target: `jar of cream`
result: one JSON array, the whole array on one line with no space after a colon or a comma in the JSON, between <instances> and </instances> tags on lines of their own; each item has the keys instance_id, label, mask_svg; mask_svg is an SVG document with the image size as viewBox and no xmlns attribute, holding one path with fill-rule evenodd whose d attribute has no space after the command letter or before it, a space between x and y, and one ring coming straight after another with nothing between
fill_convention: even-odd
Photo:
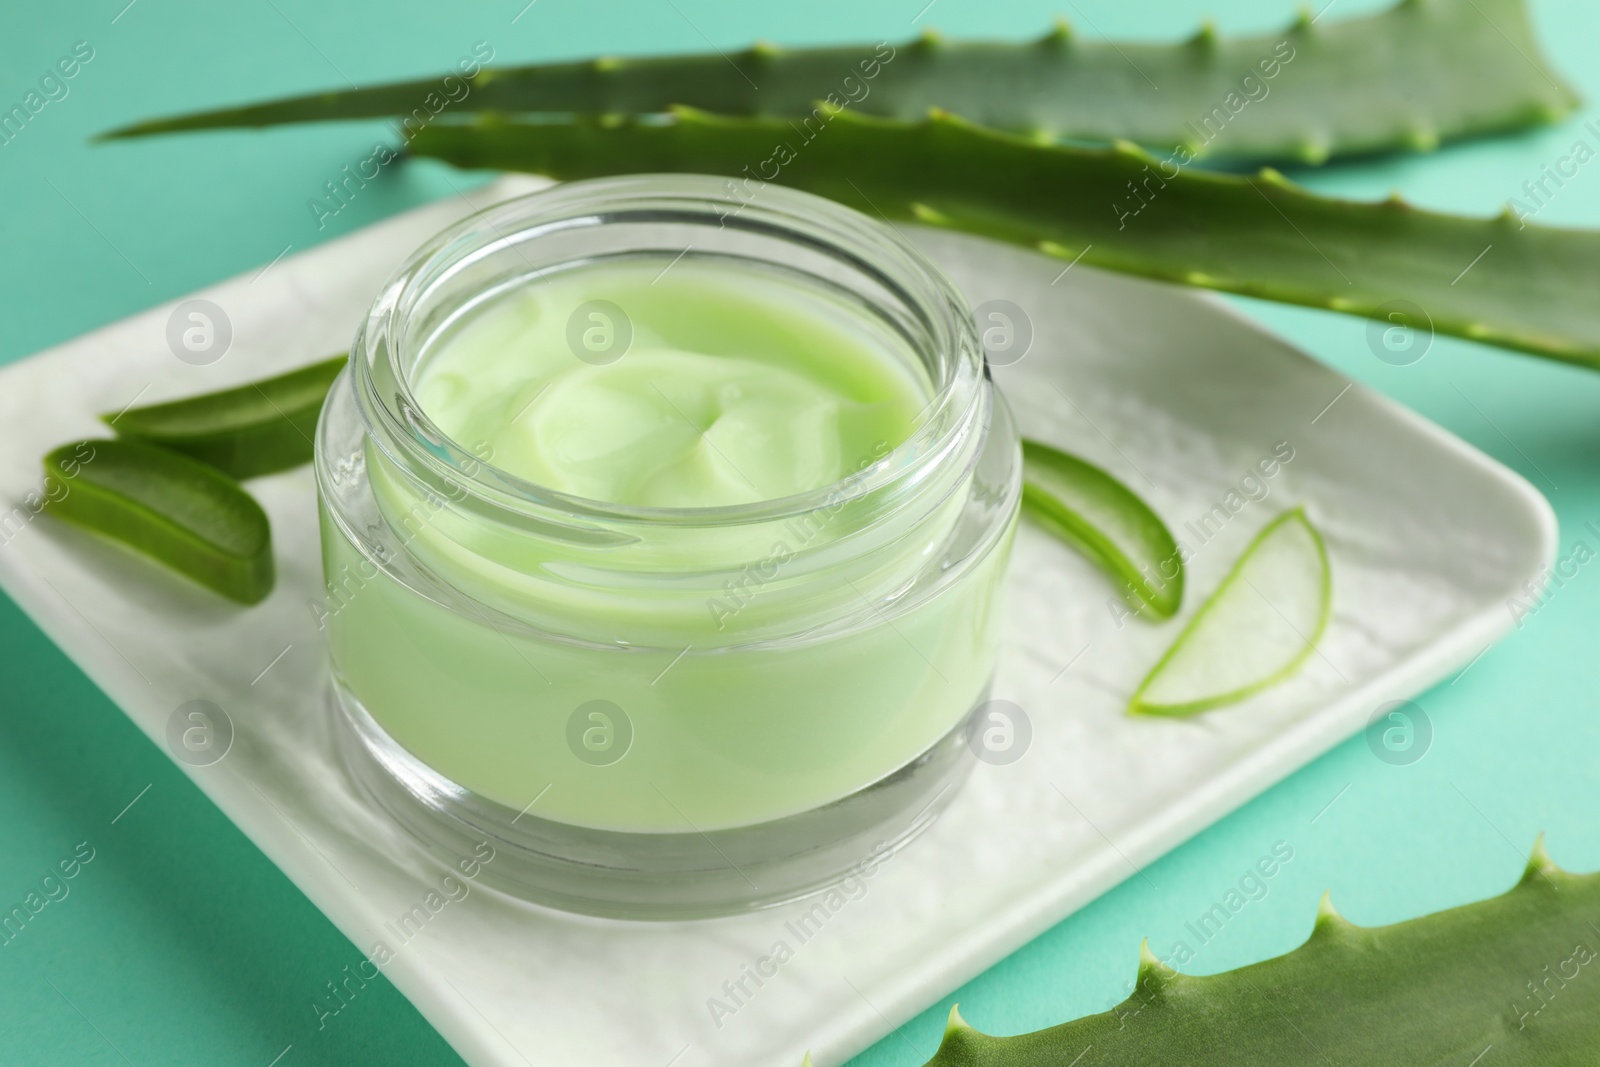
<instances>
[{"instance_id":1,"label":"jar of cream","mask_svg":"<svg viewBox=\"0 0 1600 1067\"><path fill-rule=\"evenodd\" d=\"M990 382L967 304L936 268L894 230L828 200L770 185L740 189L720 178L652 175L567 184L496 206L446 231L416 253L377 297L324 411L316 440L326 600L320 613L331 657L340 737L352 774L417 837L456 858L488 839L497 851L484 876L525 897L566 909L627 918L694 917L781 902L821 888L904 843L934 818L970 765L965 724L986 695L997 656L1004 572L1020 499L1020 454L1009 412Z\"/></svg>"}]
</instances>

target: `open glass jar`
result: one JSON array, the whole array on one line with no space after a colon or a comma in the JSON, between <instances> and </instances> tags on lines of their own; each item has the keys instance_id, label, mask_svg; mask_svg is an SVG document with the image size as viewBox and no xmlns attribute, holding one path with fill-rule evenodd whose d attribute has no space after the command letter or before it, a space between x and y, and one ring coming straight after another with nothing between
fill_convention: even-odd
<instances>
[{"instance_id":1,"label":"open glass jar","mask_svg":"<svg viewBox=\"0 0 1600 1067\"><path fill-rule=\"evenodd\" d=\"M433 848L459 858L487 838L497 851L483 876L525 897L570 910L628 918L694 917L777 903L823 887L908 840L935 817L969 767L965 724L986 695L997 655L1003 580L1021 490L1017 436L1006 407L989 380L968 307L951 283L898 233L834 202L773 186L740 191L721 179L680 174L573 183L498 205L447 230L413 255L377 297L323 413L316 441L326 596L321 614L333 665L339 727L348 765L379 802ZM731 291L781 286L793 311L872 348L920 391L921 405L902 440L873 440L834 482L780 497L689 508L610 503L537 483L507 470L485 441L452 440L417 396L428 364L509 293L559 292L554 335L570 339L573 373L591 376L646 359L649 339L672 328L667 311L604 298L606 275L648 278L659 269L679 287L665 305L693 304L699 281ZM599 279L593 287L551 286L573 277Z\"/></svg>"}]
</instances>

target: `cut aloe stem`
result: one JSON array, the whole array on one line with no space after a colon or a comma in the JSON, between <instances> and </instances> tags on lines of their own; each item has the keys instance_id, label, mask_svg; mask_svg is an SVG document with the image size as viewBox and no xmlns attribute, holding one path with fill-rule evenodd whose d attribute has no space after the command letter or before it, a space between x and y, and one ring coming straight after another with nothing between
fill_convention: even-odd
<instances>
[{"instance_id":1,"label":"cut aloe stem","mask_svg":"<svg viewBox=\"0 0 1600 1067\"><path fill-rule=\"evenodd\" d=\"M265 598L275 584L269 521L258 503L235 480L211 466L170 450L128 439L101 439L64 444L44 457L45 474L67 486L66 495L48 504L48 512L124 545L233 600L250 605Z\"/></svg>"},{"instance_id":2,"label":"cut aloe stem","mask_svg":"<svg viewBox=\"0 0 1600 1067\"><path fill-rule=\"evenodd\" d=\"M1165 524L1134 492L1103 469L1037 441L1025 439L1022 443L1024 463L1023 508L1035 522L1077 549L1119 583L1140 614L1146 608L1158 619L1170 618L1181 605L1184 576L1178 546Z\"/></svg>"},{"instance_id":3,"label":"cut aloe stem","mask_svg":"<svg viewBox=\"0 0 1600 1067\"><path fill-rule=\"evenodd\" d=\"M1577 98L1541 61L1522 0L1410 0L1382 13L1354 18L1302 16L1282 32L1245 37L1221 37L1209 26L1182 43L1113 42L1077 36L1064 22L1040 39L1021 43L946 40L929 31L918 41L791 49L762 44L740 52L596 60L488 69L469 78L444 77L314 95L134 124L106 135L125 137L171 131L386 116L426 127L437 112L644 114L684 105L736 115L815 121L812 101L830 97L870 115L907 120L937 106L987 126L1042 138L1137 142L1164 153L1186 145L1194 156L1318 163L1330 156L1398 149L1430 149L1442 141L1551 121L1572 110Z\"/></svg>"},{"instance_id":4,"label":"cut aloe stem","mask_svg":"<svg viewBox=\"0 0 1600 1067\"><path fill-rule=\"evenodd\" d=\"M1330 619L1332 593L1331 570L1324 542L1301 508L1295 507L1279 515L1258 534L1217 589L1201 607L1136 690L1128 705L1131 714L1185 716L1240 701L1291 676L1314 651Z\"/></svg>"},{"instance_id":5,"label":"cut aloe stem","mask_svg":"<svg viewBox=\"0 0 1600 1067\"><path fill-rule=\"evenodd\" d=\"M101 416L103 421L121 436L157 444L209 464L239 479L268 474L304 464L312 459L315 427L326 394L348 358L341 355L288 373L238 387Z\"/></svg>"},{"instance_id":6,"label":"cut aloe stem","mask_svg":"<svg viewBox=\"0 0 1600 1067\"><path fill-rule=\"evenodd\" d=\"M1316 195L1271 170L1248 176L1181 170L1128 144L1109 150L1043 145L938 114L912 124L860 116L840 111L819 132L798 131L784 120L729 118L682 110L666 122L605 121L595 118L537 124L483 116L471 123L429 125L411 141L410 151L465 167L524 170L565 179L650 171L728 174L730 197L759 204L760 184L742 177L755 174L837 200L874 216L904 219L1002 240L1104 269L1366 316L1393 327L1397 322L1600 368L1600 232L1523 225L1511 210L1492 220L1424 211L1400 200L1359 202Z\"/></svg>"}]
</instances>

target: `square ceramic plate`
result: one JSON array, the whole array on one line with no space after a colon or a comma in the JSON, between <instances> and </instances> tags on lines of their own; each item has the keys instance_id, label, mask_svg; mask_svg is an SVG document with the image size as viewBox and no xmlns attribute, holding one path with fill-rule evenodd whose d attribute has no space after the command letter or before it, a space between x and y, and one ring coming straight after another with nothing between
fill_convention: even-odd
<instances>
[{"instance_id":1,"label":"square ceramic plate","mask_svg":"<svg viewBox=\"0 0 1600 1067\"><path fill-rule=\"evenodd\" d=\"M1305 503L1330 545L1335 593L1333 621L1319 652L1295 678L1240 705L1188 721L1130 720L1121 711L1133 687L1178 629L1115 620L1108 583L1066 548L1024 525L1013 559L1011 629L994 695L1017 702L1032 720L1032 746L1011 766L980 765L939 824L852 894L833 896L800 938L791 926L809 903L722 920L660 925L611 923L550 913L477 886L460 902L434 896L444 872L357 794L335 758L324 696L327 675L311 602L320 585L312 474L305 468L251 483L272 519L280 581L269 600L248 610L231 607L80 531L29 514L23 499L40 484L38 457L57 443L102 432L95 413L221 387L286 369L345 347L380 283L414 246L471 208L460 200L426 207L202 292L232 320L232 349L212 366L178 361L165 343L170 304L97 331L0 371L0 583L156 743L165 744L174 710L193 698L214 701L229 713L235 736L225 759L186 771L362 951L386 945L385 973L471 1064L796 1067L808 1047L820 1066L836 1064L1245 800L1361 728L1380 703L1412 695L1467 663L1511 625L1504 601L1554 557L1552 509L1527 482L1417 416L1342 378L1210 299L971 239L918 231L915 236L973 300L1008 299L1032 320L1028 355L996 373L1026 431L1102 463L1146 496L1193 552L1185 614L1192 612L1259 528L1287 505ZM723 991L782 940L794 955L746 999ZM473 195L478 207L543 184L508 178ZM1245 480L1260 459L1293 453L1272 478Z\"/></svg>"}]
</instances>

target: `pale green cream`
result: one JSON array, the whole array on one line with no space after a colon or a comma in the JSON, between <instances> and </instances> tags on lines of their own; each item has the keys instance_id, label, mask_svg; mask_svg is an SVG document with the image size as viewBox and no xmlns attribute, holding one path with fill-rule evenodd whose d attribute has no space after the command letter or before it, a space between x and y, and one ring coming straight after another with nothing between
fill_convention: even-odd
<instances>
[{"instance_id":1,"label":"pale green cream","mask_svg":"<svg viewBox=\"0 0 1600 1067\"><path fill-rule=\"evenodd\" d=\"M654 260L578 268L498 297L430 353L412 387L424 412L453 440L472 443L499 468L538 484L590 500L668 508L699 508L775 499L830 485L909 436L928 390L913 374L908 355L893 360L845 316L846 308L761 269L740 274L687 257L664 267Z\"/></svg>"},{"instance_id":2,"label":"pale green cream","mask_svg":"<svg viewBox=\"0 0 1600 1067\"><path fill-rule=\"evenodd\" d=\"M618 538L603 523L574 534L495 525L453 502L419 493L375 448L367 449L368 480L396 540L433 576L500 615L449 609L370 564L324 511L329 643L339 679L394 739L446 777L515 810L538 798L529 814L581 826L642 832L693 832L763 823L836 801L903 767L956 727L985 690L996 658L999 594L1014 516L982 552L945 556L966 505L965 489L930 491L913 520L830 503L778 522L702 528L631 526ZM594 265L540 279L467 310L426 354L412 381L420 407L443 432L505 472L579 497L623 504L693 509L783 497L847 481L912 435L932 390L920 364L898 334L839 296L770 272L689 257ZM605 742L606 725L579 712L596 700L621 710L611 738L629 736L621 758L576 754L574 738ZM597 299L624 309L633 335L625 354L608 363L618 324L585 311ZM580 352L568 342L576 311Z\"/></svg>"}]
</instances>

